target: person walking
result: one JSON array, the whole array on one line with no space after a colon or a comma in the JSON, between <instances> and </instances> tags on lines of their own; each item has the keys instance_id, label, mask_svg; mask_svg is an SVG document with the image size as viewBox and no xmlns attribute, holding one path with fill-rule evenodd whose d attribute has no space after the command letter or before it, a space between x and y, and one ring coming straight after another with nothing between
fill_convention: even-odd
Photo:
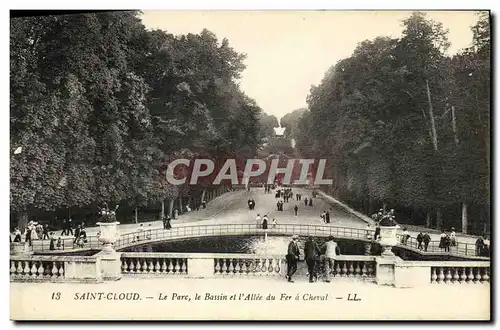
<instances>
[{"instance_id":1,"label":"person walking","mask_svg":"<svg viewBox=\"0 0 500 330\"><path fill-rule=\"evenodd\" d=\"M277 226L277 222L275 218L273 218L272 223L272 227L274 230Z\"/></svg>"},{"instance_id":2,"label":"person walking","mask_svg":"<svg viewBox=\"0 0 500 330\"><path fill-rule=\"evenodd\" d=\"M422 244L423 242L423 236L424 236L422 232L420 232L417 237L417 241L418 245L417 248L420 250L424 249L423 248Z\"/></svg>"},{"instance_id":3,"label":"person walking","mask_svg":"<svg viewBox=\"0 0 500 330\"><path fill-rule=\"evenodd\" d=\"M294 207L295 216L299 215L298 214L298 207L296 204Z\"/></svg>"},{"instance_id":4,"label":"person walking","mask_svg":"<svg viewBox=\"0 0 500 330\"><path fill-rule=\"evenodd\" d=\"M442 230L442 233L440 235L440 239L439 248L444 249L446 253L447 245L447 236L448 236L444 230Z\"/></svg>"},{"instance_id":5,"label":"person walking","mask_svg":"<svg viewBox=\"0 0 500 330\"><path fill-rule=\"evenodd\" d=\"M48 224L45 224L43 227L43 233L42 240L49 239L50 239L49 236L49 229Z\"/></svg>"},{"instance_id":6,"label":"person walking","mask_svg":"<svg viewBox=\"0 0 500 330\"><path fill-rule=\"evenodd\" d=\"M308 268L309 280L310 283L313 283L316 278L317 280L316 268L315 268L317 256L318 256L319 249L312 236L309 236L309 237L305 244L304 248L304 252L306 263Z\"/></svg>"},{"instance_id":7,"label":"person walking","mask_svg":"<svg viewBox=\"0 0 500 330\"><path fill-rule=\"evenodd\" d=\"M325 254L325 274L326 282L329 283L331 274L331 269L333 269L336 256L340 254L340 252L337 244L334 240L333 236L329 236L324 246Z\"/></svg>"},{"instance_id":8,"label":"person walking","mask_svg":"<svg viewBox=\"0 0 500 330\"><path fill-rule=\"evenodd\" d=\"M427 252L429 244L431 240L431 239L430 235L426 232L426 234L425 232L422 238L424 245L424 251Z\"/></svg>"},{"instance_id":9,"label":"person walking","mask_svg":"<svg viewBox=\"0 0 500 330\"><path fill-rule=\"evenodd\" d=\"M306 206L308 206L308 200L307 196L304 200L305 207Z\"/></svg>"},{"instance_id":10,"label":"person walking","mask_svg":"<svg viewBox=\"0 0 500 330\"><path fill-rule=\"evenodd\" d=\"M297 235L293 235L288 247L286 258L287 262L287 273L286 277L288 281L289 282L293 283L292 277L295 273L297 269L297 263L300 255L298 243L298 237Z\"/></svg>"},{"instance_id":11,"label":"person walking","mask_svg":"<svg viewBox=\"0 0 500 330\"><path fill-rule=\"evenodd\" d=\"M309 200L309 206L312 207L313 205L313 201L311 197Z\"/></svg>"}]
</instances>

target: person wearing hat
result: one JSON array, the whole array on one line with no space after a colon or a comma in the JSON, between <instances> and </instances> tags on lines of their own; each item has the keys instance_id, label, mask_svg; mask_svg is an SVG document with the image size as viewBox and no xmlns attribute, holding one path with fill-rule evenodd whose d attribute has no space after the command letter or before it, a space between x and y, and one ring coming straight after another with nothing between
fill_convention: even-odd
<instances>
[{"instance_id":1,"label":"person wearing hat","mask_svg":"<svg viewBox=\"0 0 500 330\"><path fill-rule=\"evenodd\" d=\"M291 240L288 246L288 249L286 257L287 263L287 273L286 277L288 281L293 283L292 277L296 271L297 269L297 265L300 253L299 251L298 240L298 235L293 235Z\"/></svg>"},{"instance_id":2,"label":"person wearing hat","mask_svg":"<svg viewBox=\"0 0 500 330\"><path fill-rule=\"evenodd\" d=\"M319 253L319 249L317 245L312 236L309 236L308 239L305 244L304 250L305 260L307 264L309 277L309 282L312 283L314 282L314 279L317 279L316 267L316 261L318 257Z\"/></svg>"}]
</instances>

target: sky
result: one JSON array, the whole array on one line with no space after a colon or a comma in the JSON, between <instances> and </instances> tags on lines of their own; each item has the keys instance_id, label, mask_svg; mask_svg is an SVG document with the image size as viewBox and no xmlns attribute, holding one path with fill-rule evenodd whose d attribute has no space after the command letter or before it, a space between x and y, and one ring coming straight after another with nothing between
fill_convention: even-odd
<instances>
[{"instance_id":1,"label":"sky","mask_svg":"<svg viewBox=\"0 0 500 330\"><path fill-rule=\"evenodd\" d=\"M306 99L312 85L319 85L327 70L338 61L351 55L358 43L381 36L400 37L402 30L401 21L409 16L412 12L396 11L204 11L144 11L142 19L146 28L161 29L174 34L199 33L205 28L215 33L220 40L227 38L231 46L238 52L247 54L245 61L246 68L240 80L240 87L247 95L255 100L265 113L274 115L279 119L287 113L299 108L307 107ZM449 30L448 36L451 46L448 52L453 53L470 45L472 38L470 27L478 21L474 11L435 11L427 13L427 17L442 23L444 28Z\"/></svg>"}]
</instances>

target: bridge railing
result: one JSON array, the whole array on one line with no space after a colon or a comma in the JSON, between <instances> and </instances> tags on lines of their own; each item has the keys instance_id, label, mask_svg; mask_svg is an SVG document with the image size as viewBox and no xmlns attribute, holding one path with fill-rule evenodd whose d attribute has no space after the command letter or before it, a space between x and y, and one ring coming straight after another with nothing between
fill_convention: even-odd
<instances>
[{"instance_id":1,"label":"bridge railing","mask_svg":"<svg viewBox=\"0 0 500 330\"><path fill-rule=\"evenodd\" d=\"M369 241L368 237L373 235L373 231L367 231L366 229L318 225L296 224L278 224L275 226L270 225L267 229L262 229L259 224L245 224L223 224L201 225L174 227L168 230L162 228L129 233L120 236L115 245L115 249L120 249L130 246L151 242L172 239L212 236L235 235L263 235L267 233L271 235L291 235L309 236L326 237L331 235L336 238L343 238Z\"/></svg>"},{"instance_id":2,"label":"bridge railing","mask_svg":"<svg viewBox=\"0 0 500 330\"><path fill-rule=\"evenodd\" d=\"M444 248L439 247L439 241L430 241L426 251L425 250L425 245L422 241L421 248L419 248L419 243L415 237L409 237L406 242L406 244L402 243L403 235L399 234L397 236L399 245L403 247L407 246L413 249L422 251L432 253L438 253L442 254L446 252ZM475 257L479 257L480 255L479 251L476 250L475 244L466 243L462 243L457 241L455 246L449 246L449 253L454 254L461 256Z\"/></svg>"},{"instance_id":3,"label":"bridge railing","mask_svg":"<svg viewBox=\"0 0 500 330\"><path fill-rule=\"evenodd\" d=\"M374 230L368 230L364 228L355 228L326 225L296 224L278 224L274 227L271 223L266 230L262 229L260 224L253 223L242 223L240 224L211 224L173 227L169 231L162 228L152 229L146 229L141 232L132 232L121 235L115 244L115 249L122 249L127 247L144 243L172 239L195 237L231 235L264 235L266 232L271 235L293 235L327 237L331 235L335 238L352 239L369 242L374 242L371 238L374 234ZM462 243L458 242L456 246L450 247L450 253L462 256L477 256L475 244ZM69 237L61 239L61 246L55 245L54 249L57 251L77 251L82 249L74 244L74 238ZM33 240L33 249L38 252L50 251L50 240ZM96 236L88 236L83 248L89 250L102 248L102 244L98 240ZM398 235L399 246L408 247L418 251L418 243L414 237L410 237L405 244L401 243L402 236ZM439 247L439 242L435 241L431 241L426 252L445 254L445 250Z\"/></svg>"}]
</instances>

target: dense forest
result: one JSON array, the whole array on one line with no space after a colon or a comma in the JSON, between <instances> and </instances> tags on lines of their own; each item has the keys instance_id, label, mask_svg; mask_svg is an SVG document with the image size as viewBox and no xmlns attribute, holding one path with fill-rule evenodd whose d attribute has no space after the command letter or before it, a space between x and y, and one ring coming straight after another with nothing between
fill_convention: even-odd
<instances>
[{"instance_id":1,"label":"dense forest","mask_svg":"<svg viewBox=\"0 0 500 330\"><path fill-rule=\"evenodd\" d=\"M147 30L141 21L139 12L103 12L83 14L13 18L10 23L10 143L11 147L10 176L10 193L11 219L22 227L29 218L51 218L55 215L76 217L96 213L97 206L120 204L119 217L125 217L138 207L157 204L171 212L174 201L179 200L182 212L182 197L202 199L209 186L172 186L165 181L166 165L174 158L210 158L217 162L229 158L254 156L266 135L275 134L268 127L278 120L263 114L258 105L241 91L237 82L244 67L244 55L233 50L226 39L220 40L207 29L200 33L176 36L161 30Z\"/></svg>"},{"instance_id":2,"label":"dense forest","mask_svg":"<svg viewBox=\"0 0 500 330\"><path fill-rule=\"evenodd\" d=\"M446 229L453 226L465 232L481 234L489 231L490 213L490 32L489 12L479 13L477 24L472 27L473 39L469 47L452 56L445 54L449 44L446 31L441 24L428 19L424 14L416 12L404 21L402 36L398 38L381 37L360 43L349 58L342 59L330 68L319 85L312 87L307 99L308 111L299 110L282 119L282 125L289 127L288 134L297 141L298 153L305 158L327 158L329 177L333 179L333 185L323 189L366 214L371 214L384 205L396 209L398 221Z\"/></svg>"}]
</instances>

